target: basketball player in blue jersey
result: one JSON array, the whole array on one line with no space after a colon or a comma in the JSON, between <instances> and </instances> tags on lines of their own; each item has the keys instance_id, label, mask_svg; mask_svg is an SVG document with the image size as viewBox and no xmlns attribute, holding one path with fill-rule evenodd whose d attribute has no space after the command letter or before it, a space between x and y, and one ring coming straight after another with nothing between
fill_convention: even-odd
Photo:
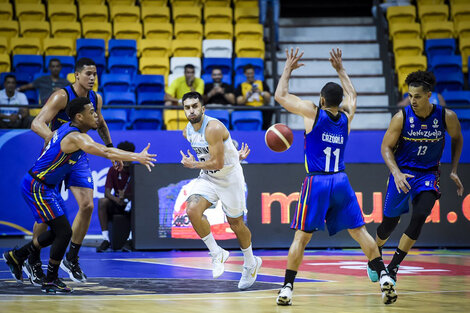
<instances>
[{"instance_id":1,"label":"basketball player in blue jersey","mask_svg":"<svg viewBox=\"0 0 470 313\"><path fill-rule=\"evenodd\" d=\"M384 215L382 223L377 228L376 240L380 251L386 242L398 223L401 215L410 211L408 202L411 198L413 210L410 222L401 238L397 249L387 269L395 281L399 266L418 238L426 219L440 195L439 187L440 161L444 147L445 131L451 136L451 158L452 166L450 177L455 183L457 187L457 194L462 197L464 188L457 173L459 161L463 146L463 138L457 116L454 112L439 105L430 103L431 94L435 84L435 78L432 72L417 71L409 74L405 81L409 88L410 105L404 108L394 116L384 136L381 148L381 153L390 172L384 206ZM377 281L377 276L373 273L369 276L372 281Z\"/></svg>"},{"instance_id":2,"label":"basketball player in blue jersey","mask_svg":"<svg viewBox=\"0 0 470 313\"><path fill-rule=\"evenodd\" d=\"M350 124L354 116L356 108L356 92L342 64L342 53L340 49L330 51L330 61L333 67L337 72L342 86L332 82L327 83L322 89L320 95L320 107L316 107L313 102L301 99L288 92L289 79L292 71L304 65L299 62L303 54L298 49L286 51L287 58L286 64L275 93L275 99L288 111L303 117L305 128L305 164L307 175L303 183L297 209L290 227L296 230L293 242L289 250L284 284L279 293L276 301L278 305L290 305L292 301L292 294L295 277L302 261L305 248L315 231L324 230L326 223L330 236L346 228L353 239L359 243L374 270L379 274L383 303L388 304L394 303L397 297L392 280L387 272L381 256L375 242L365 228L365 223L357 199L344 170L344 153L350 130Z\"/></svg>"},{"instance_id":3,"label":"basketball player in blue jersey","mask_svg":"<svg viewBox=\"0 0 470 313\"><path fill-rule=\"evenodd\" d=\"M222 208L232 229L238 240L243 253L244 261L242 275L238 285L239 289L243 290L252 286L256 279L263 260L253 254L251 240L251 233L244 221L243 217L246 212L245 187L245 182L240 161L248 156L249 150L248 145L243 145L241 150L237 151L231 139L230 133L222 123L216 119L205 115L205 107L202 102L202 96L196 92L189 92L184 95L182 99L185 115L189 121L182 135L190 142L192 147L197 152L198 162L189 151L187 156L181 151L182 158L181 162L186 168L201 169L200 174L188 196L186 211L194 229L206 245L212 257L213 271L213 277L217 278L224 273L224 264L229 256L229 252L220 247L216 242L211 232L210 224L203 214L208 209L212 207L220 200L222 204Z\"/></svg>"},{"instance_id":4,"label":"basketball player in blue jersey","mask_svg":"<svg viewBox=\"0 0 470 313\"><path fill-rule=\"evenodd\" d=\"M65 111L67 103L78 97L85 97L90 100L98 116L98 132L106 146L112 147L112 143L107 125L101 114L102 98L92 90L97 74L96 66L93 60L86 58L82 58L77 61L75 68L75 83L53 93L32 123L31 129L43 138L47 144L52 136L54 130L70 120ZM74 170L65 177L65 187L70 189L78 204L79 209L72 226L73 232L69 251L61 266L69 275L72 280L78 282L86 282L86 276L82 271L78 262L78 253L89 226L93 210L93 180L86 155L76 163ZM24 264L24 269L33 285L40 285L44 275L41 268L40 251L35 251ZM36 237L47 229L47 225L35 223L32 236ZM118 162L115 166L122 167L122 162Z\"/></svg>"},{"instance_id":5,"label":"basketball player in blue jersey","mask_svg":"<svg viewBox=\"0 0 470 313\"><path fill-rule=\"evenodd\" d=\"M38 223L47 225L51 229L43 232L23 247L4 252L3 257L17 282L22 282L22 266L28 255L52 244L47 274L42 284L42 291L48 293L69 293L73 291L65 285L58 277L58 269L72 234L72 230L67 218L64 214L65 208L57 186L61 184L66 175L75 170L75 166L87 153L107 158L112 160L131 161L137 161L146 166L150 171L154 164L156 155L147 153L150 144L138 154L104 146L93 141L87 133L90 129L97 129L99 123L98 116L93 105L88 98L80 97L69 102L67 106L67 114L72 121L63 125L54 132L50 140L33 166L23 178L22 187L23 196Z\"/></svg>"}]
</instances>

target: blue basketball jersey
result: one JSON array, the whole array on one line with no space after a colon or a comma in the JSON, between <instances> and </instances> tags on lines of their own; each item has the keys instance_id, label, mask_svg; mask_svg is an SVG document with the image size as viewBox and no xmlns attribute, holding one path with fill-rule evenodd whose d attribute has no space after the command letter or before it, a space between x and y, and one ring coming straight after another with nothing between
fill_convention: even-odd
<instances>
[{"instance_id":1,"label":"blue basketball jersey","mask_svg":"<svg viewBox=\"0 0 470 313\"><path fill-rule=\"evenodd\" d=\"M345 167L344 162L344 153L348 137L348 118L344 112L339 112L336 117L330 115L324 110L318 108L316 119L312 131L304 136L304 142L305 165L307 173L334 173L344 171Z\"/></svg>"},{"instance_id":2,"label":"blue basketball jersey","mask_svg":"<svg viewBox=\"0 0 470 313\"><path fill-rule=\"evenodd\" d=\"M71 171L73 166L78 160L86 155L82 150L79 150L69 154L64 153L61 149L61 142L63 138L72 132L81 132L78 128L70 125L70 123L66 123L54 132L52 139L44 149L39 157L29 172L33 178L40 181L49 186L54 186L61 182L67 174Z\"/></svg>"},{"instance_id":3,"label":"blue basketball jersey","mask_svg":"<svg viewBox=\"0 0 470 313\"><path fill-rule=\"evenodd\" d=\"M437 170L440 162L445 143L445 109L439 105L433 105L433 109L430 115L424 119L417 116L413 111L412 106L408 106L402 109L404 121L402 131L394 153L397 165L402 168L421 170Z\"/></svg>"},{"instance_id":4,"label":"blue basketball jersey","mask_svg":"<svg viewBox=\"0 0 470 313\"><path fill-rule=\"evenodd\" d=\"M64 107L64 109L58 112L51 122L50 125L51 130L54 131L60 127L65 123L70 122L70 118L68 117ZM63 88L65 91L67 95L67 104L72 100L78 97L72 85L70 85ZM95 111L97 111L97 105L98 101L96 93L92 90L90 90L87 96L90 100L94 107Z\"/></svg>"}]
</instances>

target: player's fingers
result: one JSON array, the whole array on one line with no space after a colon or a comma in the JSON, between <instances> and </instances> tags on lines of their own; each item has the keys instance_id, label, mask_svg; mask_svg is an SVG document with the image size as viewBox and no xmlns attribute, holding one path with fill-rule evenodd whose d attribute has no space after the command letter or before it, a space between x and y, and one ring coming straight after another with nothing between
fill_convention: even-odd
<instances>
[{"instance_id":1,"label":"player's fingers","mask_svg":"<svg viewBox=\"0 0 470 313\"><path fill-rule=\"evenodd\" d=\"M399 185L397 183L395 184L396 186L397 191L400 195L401 192L401 189Z\"/></svg>"},{"instance_id":2,"label":"player's fingers","mask_svg":"<svg viewBox=\"0 0 470 313\"><path fill-rule=\"evenodd\" d=\"M183 150L180 150L180 154L181 154L183 158L186 158L186 155L181 151Z\"/></svg>"},{"instance_id":3,"label":"player's fingers","mask_svg":"<svg viewBox=\"0 0 470 313\"><path fill-rule=\"evenodd\" d=\"M410 178L414 177L414 175L408 174L404 174L407 179L409 177Z\"/></svg>"},{"instance_id":4,"label":"player's fingers","mask_svg":"<svg viewBox=\"0 0 470 313\"><path fill-rule=\"evenodd\" d=\"M405 178L404 183L404 185L409 189L407 190L411 189L411 187L407 180Z\"/></svg>"}]
</instances>

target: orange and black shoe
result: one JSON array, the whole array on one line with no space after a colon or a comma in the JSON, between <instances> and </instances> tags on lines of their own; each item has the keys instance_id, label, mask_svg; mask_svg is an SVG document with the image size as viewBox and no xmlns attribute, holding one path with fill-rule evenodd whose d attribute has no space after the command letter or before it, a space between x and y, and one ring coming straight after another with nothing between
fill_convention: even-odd
<instances>
[{"instance_id":1,"label":"orange and black shoe","mask_svg":"<svg viewBox=\"0 0 470 313\"><path fill-rule=\"evenodd\" d=\"M13 277L14 278L15 278L17 282L22 283L23 281L23 275L22 268L24 260L20 260L19 258L15 256L15 250L13 249L14 250L10 250L3 253L3 258L8 266Z\"/></svg>"},{"instance_id":2,"label":"orange and black shoe","mask_svg":"<svg viewBox=\"0 0 470 313\"><path fill-rule=\"evenodd\" d=\"M55 293L65 294L72 293L73 289L68 287L60 278L56 278L54 281L50 282L44 282L41 288L42 292L48 293L52 293L57 294Z\"/></svg>"}]
</instances>

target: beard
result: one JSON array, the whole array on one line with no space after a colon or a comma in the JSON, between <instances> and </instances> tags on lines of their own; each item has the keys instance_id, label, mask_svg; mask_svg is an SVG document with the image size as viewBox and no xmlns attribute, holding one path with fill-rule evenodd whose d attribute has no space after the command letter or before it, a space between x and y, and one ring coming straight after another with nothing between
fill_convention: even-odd
<instances>
[{"instance_id":1,"label":"beard","mask_svg":"<svg viewBox=\"0 0 470 313\"><path fill-rule=\"evenodd\" d=\"M189 120L191 124L195 124L200 122L202 118L202 114L198 116L193 117L195 118L189 119Z\"/></svg>"}]
</instances>

